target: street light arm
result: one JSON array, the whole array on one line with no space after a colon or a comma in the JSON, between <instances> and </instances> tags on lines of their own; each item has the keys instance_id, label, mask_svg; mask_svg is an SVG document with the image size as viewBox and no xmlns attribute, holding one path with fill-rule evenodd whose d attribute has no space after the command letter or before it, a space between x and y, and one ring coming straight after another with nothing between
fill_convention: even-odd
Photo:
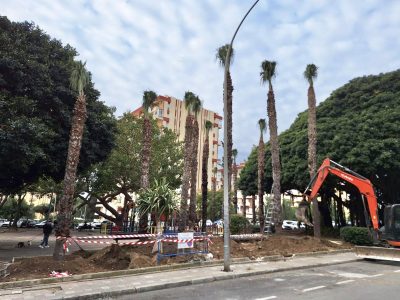
<instances>
[{"instance_id":1,"label":"street light arm","mask_svg":"<svg viewBox=\"0 0 400 300\"><path fill-rule=\"evenodd\" d=\"M230 228L229 205L229 200L228 179L229 175L228 168L228 147L224 147L224 157L223 161L224 165L224 195L223 199L224 215L224 271L227 272L231 271L230 268ZM225 122L224 127L224 141L228 142L228 132L226 122L228 116L227 109L228 96L227 89L227 78L229 71L230 61L230 57L234 40L242 24L251 11L260 0L254 1L254 3L242 19L235 31L228 49L225 61L224 74L224 86L223 84L224 91L223 95L224 105L224 118Z\"/></svg>"}]
</instances>

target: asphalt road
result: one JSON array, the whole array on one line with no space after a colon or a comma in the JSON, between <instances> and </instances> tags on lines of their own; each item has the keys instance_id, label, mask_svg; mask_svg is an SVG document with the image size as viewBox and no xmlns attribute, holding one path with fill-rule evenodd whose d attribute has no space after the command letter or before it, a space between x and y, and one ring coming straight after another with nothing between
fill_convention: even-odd
<instances>
[{"instance_id":1,"label":"asphalt road","mask_svg":"<svg viewBox=\"0 0 400 300\"><path fill-rule=\"evenodd\" d=\"M201 299L251 299L258 300L281 299L305 299L309 300L334 299L368 300L377 299L399 299L400 273L400 263L369 261L356 262L303 270L275 273L259 276L188 286L125 296L116 299L133 299L137 300L162 299L188 299L192 300Z\"/></svg>"}]
</instances>

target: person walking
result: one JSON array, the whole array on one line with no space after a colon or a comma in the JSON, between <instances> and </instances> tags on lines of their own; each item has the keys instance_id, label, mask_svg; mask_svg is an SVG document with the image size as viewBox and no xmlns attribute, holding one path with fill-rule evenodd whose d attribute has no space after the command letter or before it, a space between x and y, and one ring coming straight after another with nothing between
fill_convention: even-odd
<instances>
[{"instance_id":1,"label":"person walking","mask_svg":"<svg viewBox=\"0 0 400 300\"><path fill-rule=\"evenodd\" d=\"M49 237L52 232L53 228L53 227L50 221L48 219L43 227L43 238L42 243L38 246L41 248L47 248L49 247L48 242Z\"/></svg>"}]
</instances>

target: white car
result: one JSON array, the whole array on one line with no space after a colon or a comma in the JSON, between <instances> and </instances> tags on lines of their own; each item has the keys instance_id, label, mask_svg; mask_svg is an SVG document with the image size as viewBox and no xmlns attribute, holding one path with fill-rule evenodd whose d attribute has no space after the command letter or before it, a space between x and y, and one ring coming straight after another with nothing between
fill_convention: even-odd
<instances>
[{"instance_id":1,"label":"white car","mask_svg":"<svg viewBox=\"0 0 400 300\"><path fill-rule=\"evenodd\" d=\"M100 229L102 224L102 222L98 221L94 221L90 223L93 229Z\"/></svg>"},{"instance_id":2,"label":"white car","mask_svg":"<svg viewBox=\"0 0 400 300\"><path fill-rule=\"evenodd\" d=\"M0 219L0 227L9 227L10 223L7 219Z\"/></svg>"},{"instance_id":3,"label":"white car","mask_svg":"<svg viewBox=\"0 0 400 300\"><path fill-rule=\"evenodd\" d=\"M282 224L282 229L291 230L299 229L298 228L298 222L296 221L288 220L284 220Z\"/></svg>"}]
</instances>

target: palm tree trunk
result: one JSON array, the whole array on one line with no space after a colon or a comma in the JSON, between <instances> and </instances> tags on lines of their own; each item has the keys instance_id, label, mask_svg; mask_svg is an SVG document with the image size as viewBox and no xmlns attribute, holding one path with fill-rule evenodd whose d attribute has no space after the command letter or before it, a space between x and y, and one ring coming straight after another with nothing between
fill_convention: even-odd
<instances>
[{"instance_id":1,"label":"palm tree trunk","mask_svg":"<svg viewBox=\"0 0 400 300\"><path fill-rule=\"evenodd\" d=\"M280 186L281 176L280 155L279 144L278 140L277 127L277 120L275 104L274 94L271 83L270 85L269 92L268 91L267 108L268 120L270 135L271 152L272 168L273 185L272 189L273 193L274 219L273 221L277 224L280 224L282 221L282 212L281 199Z\"/></svg>"},{"instance_id":2,"label":"palm tree trunk","mask_svg":"<svg viewBox=\"0 0 400 300\"><path fill-rule=\"evenodd\" d=\"M226 121L227 131L227 139L226 143L228 158L227 157L228 167L228 183L229 199L229 203L231 203L232 199L231 195L232 185L232 152L233 148L232 129L232 125L233 111L232 107L233 99L233 90L234 90L230 73L229 71L227 74L227 108L226 106L227 111L227 115L228 117Z\"/></svg>"},{"instance_id":3,"label":"palm tree trunk","mask_svg":"<svg viewBox=\"0 0 400 300\"><path fill-rule=\"evenodd\" d=\"M317 166L316 147L317 142L316 119L316 99L314 90L311 84L308 90L308 109L309 107L308 116L308 165L311 179L315 175ZM312 209L314 225L314 235L317 239L321 237L321 232L320 215L318 207L318 201L315 197L312 202L313 204L313 209Z\"/></svg>"},{"instance_id":4,"label":"palm tree trunk","mask_svg":"<svg viewBox=\"0 0 400 300\"><path fill-rule=\"evenodd\" d=\"M264 188L265 156L265 151L263 139L262 135L261 133L260 137L258 149L258 189L259 209L259 213L260 233L263 234L264 232L265 223L264 212Z\"/></svg>"},{"instance_id":5,"label":"palm tree trunk","mask_svg":"<svg viewBox=\"0 0 400 300\"><path fill-rule=\"evenodd\" d=\"M256 223L256 207L255 203L256 203L255 199L255 195L253 193L252 197L251 202L252 200L252 222L254 226Z\"/></svg>"},{"instance_id":6,"label":"palm tree trunk","mask_svg":"<svg viewBox=\"0 0 400 300\"><path fill-rule=\"evenodd\" d=\"M197 201L197 184L198 162L198 156L199 134L199 128L197 119L195 118L193 123L192 134L192 143L191 166L190 192L189 216L189 222L190 228L193 228L197 221L196 207Z\"/></svg>"},{"instance_id":7,"label":"palm tree trunk","mask_svg":"<svg viewBox=\"0 0 400 300\"><path fill-rule=\"evenodd\" d=\"M234 213L237 214L238 212L238 206L237 189L237 168L236 161L234 161L233 164L233 195Z\"/></svg>"},{"instance_id":8,"label":"palm tree trunk","mask_svg":"<svg viewBox=\"0 0 400 300\"><path fill-rule=\"evenodd\" d=\"M208 169L209 147L209 138L208 133L205 140L203 151L202 164L202 227L201 231L206 232L207 210L207 203L208 181Z\"/></svg>"},{"instance_id":9,"label":"palm tree trunk","mask_svg":"<svg viewBox=\"0 0 400 300\"><path fill-rule=\"evenodd\" d=\"M79 94L74 107L69 143L64 180L63 183L63 191L61 199L58 202L58 210L57 225L55 231L56 236L64 238L70 236L70 228L73 206L73 197L75 189L76 174L78 165L83 135L84 126L86 119L86 98L84 94ZM62 250L64 241L61 239L57 239L53 255L54 260L61 260L63 257L63 252Z\"/></svg>"},{"instance_id":10,"label":"palm tree trunk","mask_svg":"<svg viewBox=\"0 0 400 300\"><path fill-rule=\"evenodd\" d=\"M185 128L185 132L184 155L184 163L182 179L182 185L181 198L179 218L179 231L184 231L188 223L188 210L189 190L190 186L191 166L191 154L192 156L191 149L192 149L191 144L192 144L191 131L193 120L193 116L189 114L186 119Z\"/></svg>"},{"instance_id":11,"label":"palm tree trunk","mask_svg":"<svg viewBox=\"0 0 400 300\"><path fill-rule=\"evenodd\" d=\"M244 217L246 217L247 216L246 211L246 196L247 198L246 192L245 194L242 190L242 198L243 208L243 212L242 212Z\"/></svg>"},{"instance_id":12,"label":"palm tree trunk","mask_svg":"<svg viewBox=\"0 0 400 300\"><path fill-rule=\"evenodd\" d=\"M215 221L216 219L215 203L216 189L216 178L217 177L213 176L212 181L212 200L210 212L210 216L212 221Z\"/></svg>"},{"instance_id":13,"label":"palm tree trunk","mask_svg":"<svg viewBox=\"0 0 400 300\"><path fill-rule=\"evenodd\" d=\"M144 115L143 126L143 140L142 144L141 163L142 161L141 168L141 181L140 183L141 189L147 189L149 186L150 158L151 150L151 136L152 132L151 123L148 116ZM148 218L147 214L143 214L139 220L139 233L147 233Z\"/></svg>"}]
</instances>

